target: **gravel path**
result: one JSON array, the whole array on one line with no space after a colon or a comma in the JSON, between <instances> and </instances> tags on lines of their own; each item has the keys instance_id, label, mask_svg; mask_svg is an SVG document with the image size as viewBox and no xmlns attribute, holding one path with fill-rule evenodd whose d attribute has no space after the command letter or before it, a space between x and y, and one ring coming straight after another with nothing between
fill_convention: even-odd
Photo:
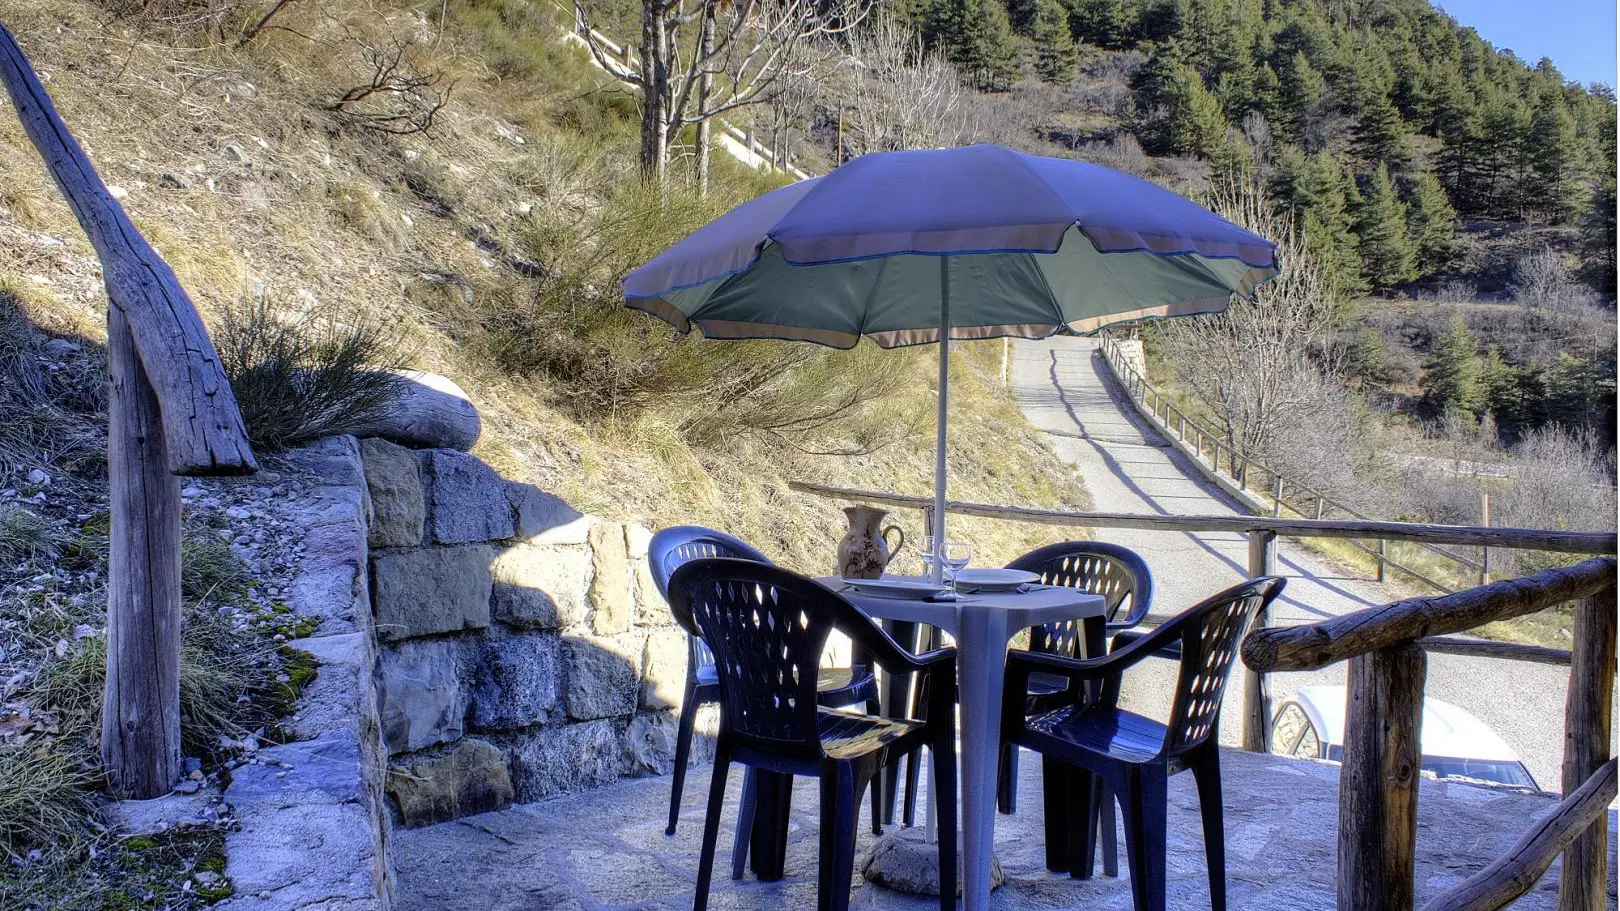
<instances>
[{"instance_id":1,"label":"gravel path","mask_svg":"<svg viewBox=\"0 0 1620 911\"><path fill-rule=\"evenodd\" d=\"M1132 412L1107 374L1094 340L1069 337L1014 342L1011 384L1025 416L1047 434L1060 457L1075 467L1085 481L1098 511L1164 514L1233 514L1242 512ZM1513 747L1543 789L1559 790L1567 671L1553 666L1444 655L1430 655L1427 693L1463 707L1484 721ZM1155 574L1154 614L1173 613L1246 576L1247 544L1243 535L1227 533L1183 533L1125 529L1098 529L1096 537L1132 548L1144 556ZM1288 588L1274 608L1274 624L1309 623L1397 599L1403 592L1354 577L1290 540L1278 546L1279 571L1288 578ZM1146 697L1173 688L1173 670L1150 661L1134 682L1127 676L1127 692L1136 694L1138 710L1156 714ZM1273 675L1273 708L1303 684L1344 682L1344 664L1313 673ZM1242 690L1234 675L1222 721L1222 744L1240 743Z\"/></svg>"}]
</instances>

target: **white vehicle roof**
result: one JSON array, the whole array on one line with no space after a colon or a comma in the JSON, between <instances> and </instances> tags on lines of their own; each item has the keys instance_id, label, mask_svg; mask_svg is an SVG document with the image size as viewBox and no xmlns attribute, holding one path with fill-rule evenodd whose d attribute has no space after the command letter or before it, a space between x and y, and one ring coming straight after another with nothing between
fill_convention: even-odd
<instances>
[{"instance_id":1,"label":"white vehicle roof","mask_svg":"<svg viewBox=\"0 0 1620 911\"><path fill-rule=\"evenodd\" d=\"M1420 752L1427 756L1518 762L1519 758L1500 737L1476 717L1459 707L1435 698L1426 698L1422 715ZM1347 695L1346 687L1331 685L1302 686L1293 697L1302 707L1322 736L1332 745L1342 746Z\"/></svg>"}]
</instances>

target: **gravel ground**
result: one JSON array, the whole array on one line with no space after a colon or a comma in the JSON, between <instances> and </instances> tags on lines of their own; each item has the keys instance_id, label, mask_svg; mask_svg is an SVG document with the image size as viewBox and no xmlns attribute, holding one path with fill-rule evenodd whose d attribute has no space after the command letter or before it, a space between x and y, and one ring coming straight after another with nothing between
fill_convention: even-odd
<instances>
[{"instance_id":1,"label":"gravel ground","mask_svg":"<svg viewBox=\"0 0 1620 911\"><path fill-rule=\"evenodd\" d=\"M1061 337L1014 343L1012 387L1026 416L1048 435L1059 456L1079 470L1099 511L1162 514L1237 514L1242 512L1132 412L1108 379L1094 340ZM1426 693L1467 709L1496 731L1518 754L1543 789L1559 791L1567 671L1554 666L1445 655L1431 655ZM1145 558L1155 574L1154 614L1173 613L1246 576L1247 544L1243 536L1229 533L1183 533L1125 529L1098 529L1095 537L1132 548ZM1278 547L1279 571L1289 578L1287 591L1274 607L1274 624L1306 623L1399 599L1405 592L1348 575L1323 558L1288 540ZM1155 705L1174 685L1173 669L1148 663L1126 678L1127 697L1139 711L1162 716L1167 707ZM1312 683L1344 684L1344 664L1313 673L1277 674L1271 679L1274 707L1301 686ZM1236 746L1241 737L1241 689L1234 677L1222 720L1221 743Z\"/></svg>"}]
</instances>

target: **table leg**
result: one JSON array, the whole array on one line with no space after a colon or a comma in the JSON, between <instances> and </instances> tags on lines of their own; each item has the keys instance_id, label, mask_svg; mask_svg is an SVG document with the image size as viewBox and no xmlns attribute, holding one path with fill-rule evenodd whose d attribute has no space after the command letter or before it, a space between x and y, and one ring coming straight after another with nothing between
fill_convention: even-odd
<instances>
[{"instance_id":1,"label":"table leg","mask_svg":"<svg viewBox=\"0 0 1620 911\"><path fill-rule=\"evenodd\" d=\"M750 853L750 866L759 880L765 882L777 881L783 878L791 802L791 791L793 776L759 769L754 771L756 801Z\"/></svg>"},{"instance_id":2,"label":"table leg","mask_svg":"<svg viewBox=\"0 0 1620 911\"><path fill-rule=\"evenodd\" d=\"M958 651L961 716L961 813L963 860L961 876L964 911L985 911L989 904L1000 736L1000 722L1007 643L1012 633L1004 611L976 606L970 600L958 603Z\"/></svg>"},{"instance_id":3,"label":"table leg","mask_svg":"<svg viewBox=\"0 0 1620 911\"><path fill-rule=\"evenodd\" d=\"M887 718L905 718L909 710L911 689L915 674L894 674L884 671L880 695L880 711ZM899 768L897 763L891 763L882 770L882 816L884 824L893 824L896 798L899 790ZM918 647L917 640L918 624L910 621L883 620L882 624L885 630L902 648L915 653ZM916 762L920 752L907 759L908 763Z\"/></svg>"}]
</instances>

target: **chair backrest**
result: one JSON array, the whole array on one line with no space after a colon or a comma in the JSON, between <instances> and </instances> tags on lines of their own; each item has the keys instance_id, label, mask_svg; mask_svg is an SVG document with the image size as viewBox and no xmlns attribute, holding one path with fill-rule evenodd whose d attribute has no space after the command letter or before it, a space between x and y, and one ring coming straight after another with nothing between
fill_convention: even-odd
<instances>
[{"instance_id":1,"label":"chair backrest","mask_svg":"<svg viewBox=\"0 0 1620 911\"><path fill-rule=\"evenodd\" d=\"M655 584L666 601L670 601L669 582L676 570L691 560L716 557L742 559L770 565L772 561L757 549L735 537L719 531L699 526L677 526L658 531L649 542L648 558L649 567ZM690 642L691 670L713 666L715 662L712 652L694 628L684 623Z\"/></svg>"},{"instance_id":2,"label":"chair backrest","mask_svg":"<svg viewBox=\"0 0 1620 911\"><path fill-rule=\"evenodd\" d=\"M1281 593L1287 581L1279 577L1260 577L1239 584L1214 595L1167 622L1164 627L1179 628L1182 653L1180 671L1170 715L1164 753L1173 756L1201 746L1217 732L1222 698L1233 665L1236 659L1240 640L1253 617Z\"/></svg>"},{"instance_id":3,"label":"chair backrest","mask_svg":"<svg viewBox=\"0 0 1620 911\"><path fill-rule=\"evenodd\" d=\"M836 627L867 647L887 637L845 599L812 580L771 565L753 561L720 558L691 560L674 573L669 586L671 608L680 623L694 627L714 651L721 692L721 735L739 738L744 744L790 758L815 759L822 755L817 720L817 686L820 661L829 635ZM890 639L886 648L899 650Z\"/></svg>"},{"instance_id":4,"label":"chair backrest","mask_svg":"<svg viewBox=\"0 0 1620 911\"><path fill-rule=\"evenodd\" d=\"M1105 615L1108 622L1115 622L1122 612L1136 620L1145 614L1152 597L1152 576L1144 560L1131 550L1114 544L1091 541L1069 541L1042 547L1012 561L1007 568L1037 573L1045 584L1068 587L1102 596L1105 600ZM1037 627L1031 630L1030 650L1078 658L1081 633L1080 621L1067 621Z\"/></svg>"}]
</instances>

